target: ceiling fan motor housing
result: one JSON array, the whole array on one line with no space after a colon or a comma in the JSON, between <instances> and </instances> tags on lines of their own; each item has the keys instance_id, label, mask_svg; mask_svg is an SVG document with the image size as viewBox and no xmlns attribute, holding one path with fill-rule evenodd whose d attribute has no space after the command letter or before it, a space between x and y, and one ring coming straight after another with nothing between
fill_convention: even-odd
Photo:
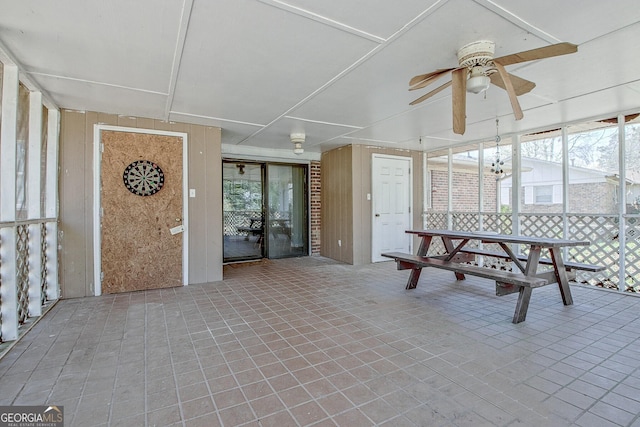
<instances>
[{"instance_id":1,"label":"ceiling fan motor housing","mask_svg":"<svg viewBox=\"0 0 640 427\"><path fill-rule=\"evenodd\" d=\"M493 61L495 50L495 43L487 40L481 40L479 41L473 42L466 45L459 49L457 55L460 67L465 67L470 68L474 66L486 66L488 62Z\"/></svg>"}]
</instances>

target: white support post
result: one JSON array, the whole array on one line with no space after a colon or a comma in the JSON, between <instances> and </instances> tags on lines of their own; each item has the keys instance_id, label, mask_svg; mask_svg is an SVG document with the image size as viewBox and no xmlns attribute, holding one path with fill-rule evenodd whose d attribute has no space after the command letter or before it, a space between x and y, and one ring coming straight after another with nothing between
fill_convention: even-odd
<instances>
[{"instance_id":1,"label":"white support post","mask_svg":"<svg viewBox=\"0 0 640 427\"><path fill-rule=\"evenodd\" d=\"M520 220L519 222L521 191L521 144L520 135L518 134L512 138L512 201L511 199L512 207L512 233L517 235L520 234Z\"/></svg>"},{"instance_id":2,"label":"white support post","mask_svg":"<svg viewBox=\"0 0 640 427\"><path fill-rule=\"evenodd\" d=\"M427 228L426 220L427 218L428 202L430 195L431 190L427 179L428 169L427 160L427 156L426 152L422 152L422 180L423 190L422 211L421 215L422 221L421 228Z\"/></svg>"},{"instance_id":3,"label":"white support post","mask_svg":"<svg viewBox=\"0 0 640 427\"><path fill-rule=\"evenodd\" d=\"M2 160L2 167L0 170L0 221L14 221L16 217L16 149L17 127L18 96L19 88L19 74L17 66L10 64L5 64L3 68L2 106L2 124L0 132L0 157Z\"/></svg>"},{"instance_id":4,"label":"white support post","mask_svg":"<svg viewBox=\"0 0 640 427\"><path fill-rule=\"evenodd\" d=\"M484 145L481 141L478 145L478 192L479 196L478 203L478 214L479 212L478 221L479 229L484 230L484 219L483 215L484 199Z\"/></svg>"},{"instance_id":5,"label":"white support post","mask_svg":"<svg viewBox=\"0 0 640 427\"><path fill-rule=\"evenodd\" d=\"M569 156L568 133L568 129L566 125L561 128L562 160L563 197L562 202L563 207L562 212L563 238L569 238L569 228L567 212L569 208L569 187L570 183L569 168ZM562 250L563 259L568 260L569 258L569 248L565 246Z\"/></svg>"},{"instance_id":6,"label":"white support post","mask_svg":"<svg viewBox=\"0 0 640 427\"><path fill-rule=\"evenodd\" d=\"M618 151L619 159L619 177L620 175L618 217L619 223L618 238L619 246L618 250L619 256L619 281L618 291L626 292L626 273L625 269L626 249L626 223L627 219L626 214L627 193L626 186L626 144L625 115L618 115L618 135L619 147Z\"/></svg>"},{"instance_id":7,"label":"white support post","mask_svg":"<svg viewBox=\"0 0 640 427\"><path fill-rule=\"evenodd\" d=\"M3 341L12 341L18 339L18 301L16 277L16 226L0 228L0 241L3 243L0 246L0 259L2 259L2 263L0 263L0 277L2 277L2 286L0 286L0 293L1 301L0 308L2 316L2 337Z\"/></svg>"},{"instance_id":8,"label":"white support post","mask_svg":"<svg viewBox=\"0 0 640 427\"><path fill-rule=\"evenodd\" d=\"M48 119L46 163L46 182L44 191L46 192L45 199L45 218L57 218L58 210L58 201L57 197L58 185L58 161L59 131L60 111L53 109L48 109Z\"/></svg>"},{"instance_id":9,"label":"white support post","mask_svg":"<svg viewBox=\"0 0 640 427\"><path fill-rule=\"evenodd\" d=\"M29 250L28 264L29 262L28 283L28 313L30 317L40 316L42 312L41 293L42 295L41 284L42 250L41 227L40 223L29 224L29 240L28 244Z\"/></svg>"},{"instance_id":10,"label":"white support post","mask_svg":"<svg viewBox=\"0 0 640 427\"><path fill-rule=\"evenodd\" d=\"M28 219L37 219L41 218L41 170L42 148L42 115L43 109L41 92L30 92L29 113L29 133L28 146L27 169L27 182L26 184L27 196Z\"/></svg>"},{"instance_id":11,"label":"white support post","mask_svg":"<svg viewBox=\"0 0 640 427\"><path fill-rule=\"evenodd\" d=\"M447 228L453 230L453 216L452 212L453 206L453 196L452 192L453 184L453 149L449 147L448 152L448 172L447 179L448 183L447 196Z\"/></svg>"},{"instance_id":12,"label":"white support post","mask_svg":"<svg viewBox=\"0 0 640 427\"><path fill-rule=\"evenodd\" d=\"M51 301L56 300L60 297L60 289L58 279L58 258L57 235L58 231L56 222L48 222L46 225L46 257L47 261L46 264L47 274L46 278L47 286L46 292L47 300Z\"/></svg>"}]
</instances>

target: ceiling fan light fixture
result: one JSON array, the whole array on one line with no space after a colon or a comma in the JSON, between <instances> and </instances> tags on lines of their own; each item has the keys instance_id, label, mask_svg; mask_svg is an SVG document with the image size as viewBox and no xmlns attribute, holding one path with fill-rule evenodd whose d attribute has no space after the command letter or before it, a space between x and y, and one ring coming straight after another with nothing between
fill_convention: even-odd
<instances>
[{"instance_id":1,"label":"ceiling fan light fixture","mask_svg":"<svg viewBox=\"0 0 640 427\"><path fill-rule=\"evenodd\" d=\"M488 89L490 85L491 81L489 77L485 75L475 75L477 76L472 76L467 80L466 87L467 92L472 92L470 93L478 94Z\"/></svg>"}]
</instances>

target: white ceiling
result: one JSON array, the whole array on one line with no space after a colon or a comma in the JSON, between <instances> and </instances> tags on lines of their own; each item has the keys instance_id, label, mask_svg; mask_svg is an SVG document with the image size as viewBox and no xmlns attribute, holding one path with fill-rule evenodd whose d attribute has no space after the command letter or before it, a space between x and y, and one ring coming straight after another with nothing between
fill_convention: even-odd
<instances>
[{"instance_id":1,"label":"white ceiling","mask_svg":"<svg viewBox=\"0 0 640 427\"><path fill-rule=\"evenodd\" d=\"M40 87L47 98L59 107L220 126L224 144L265 149L292 149L289 133L303 131L306 135L305 150L315 152L353 143L428 150L495 137L495 119L499 117L501 134L557 127L559 123L614 116L640 110L640 9L636 0L392 0L112 0L0 1L0 49L17 63L26 79ZM532 92L519 97L525 119L515 122L506 92L493 85L485 95L467 95L467 129L463 137L452 133L451 94L449 89L412 108L408 103L427 91L408 92L408 82L411 76L457 65L456 52L462 45L482 38L496 42L496 57L565 41L579 45L578 53L508 67L509 72L538 84Z\"/></svg>"}]
</instances>

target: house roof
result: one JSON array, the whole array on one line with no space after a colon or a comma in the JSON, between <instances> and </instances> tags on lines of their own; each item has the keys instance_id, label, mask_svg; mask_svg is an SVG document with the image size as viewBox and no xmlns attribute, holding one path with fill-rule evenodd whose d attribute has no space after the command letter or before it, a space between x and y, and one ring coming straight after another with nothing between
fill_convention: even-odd
<instances>
[{"instance_id":1,"label":"house roof","mask_svg":"<svg viewBox=\"0 0 640 427\"><path fill-rule=\"evenodd\" d=\"M222 127L223 144L291 150L290 132L305 132L305 150L318 152L353 142L410 149L431 150L494 137L496 116L503 134L550 129L561 124L640 110L640 60L636 45L640 35L640 11L636 1L556 0L407 0L391 2L384 0L217 0L108 0L58 0L54 2L3 1L0 17L0 60L17 63L28 86L42 90L48 102L63 109L89 110ZM525 119L515 121L506 92L494 85L483 95L467 95L467 130L463 136L452 133L451 93L449 89L414 107L408 103L428 90L407 91L411 76L457 65L456 52L464 44L485 38L496 42L496 57L566 41L579 45L578 53L506 67L508 72L537 83L536 89L519 97Z\"/></svg>"}]
</instances>

